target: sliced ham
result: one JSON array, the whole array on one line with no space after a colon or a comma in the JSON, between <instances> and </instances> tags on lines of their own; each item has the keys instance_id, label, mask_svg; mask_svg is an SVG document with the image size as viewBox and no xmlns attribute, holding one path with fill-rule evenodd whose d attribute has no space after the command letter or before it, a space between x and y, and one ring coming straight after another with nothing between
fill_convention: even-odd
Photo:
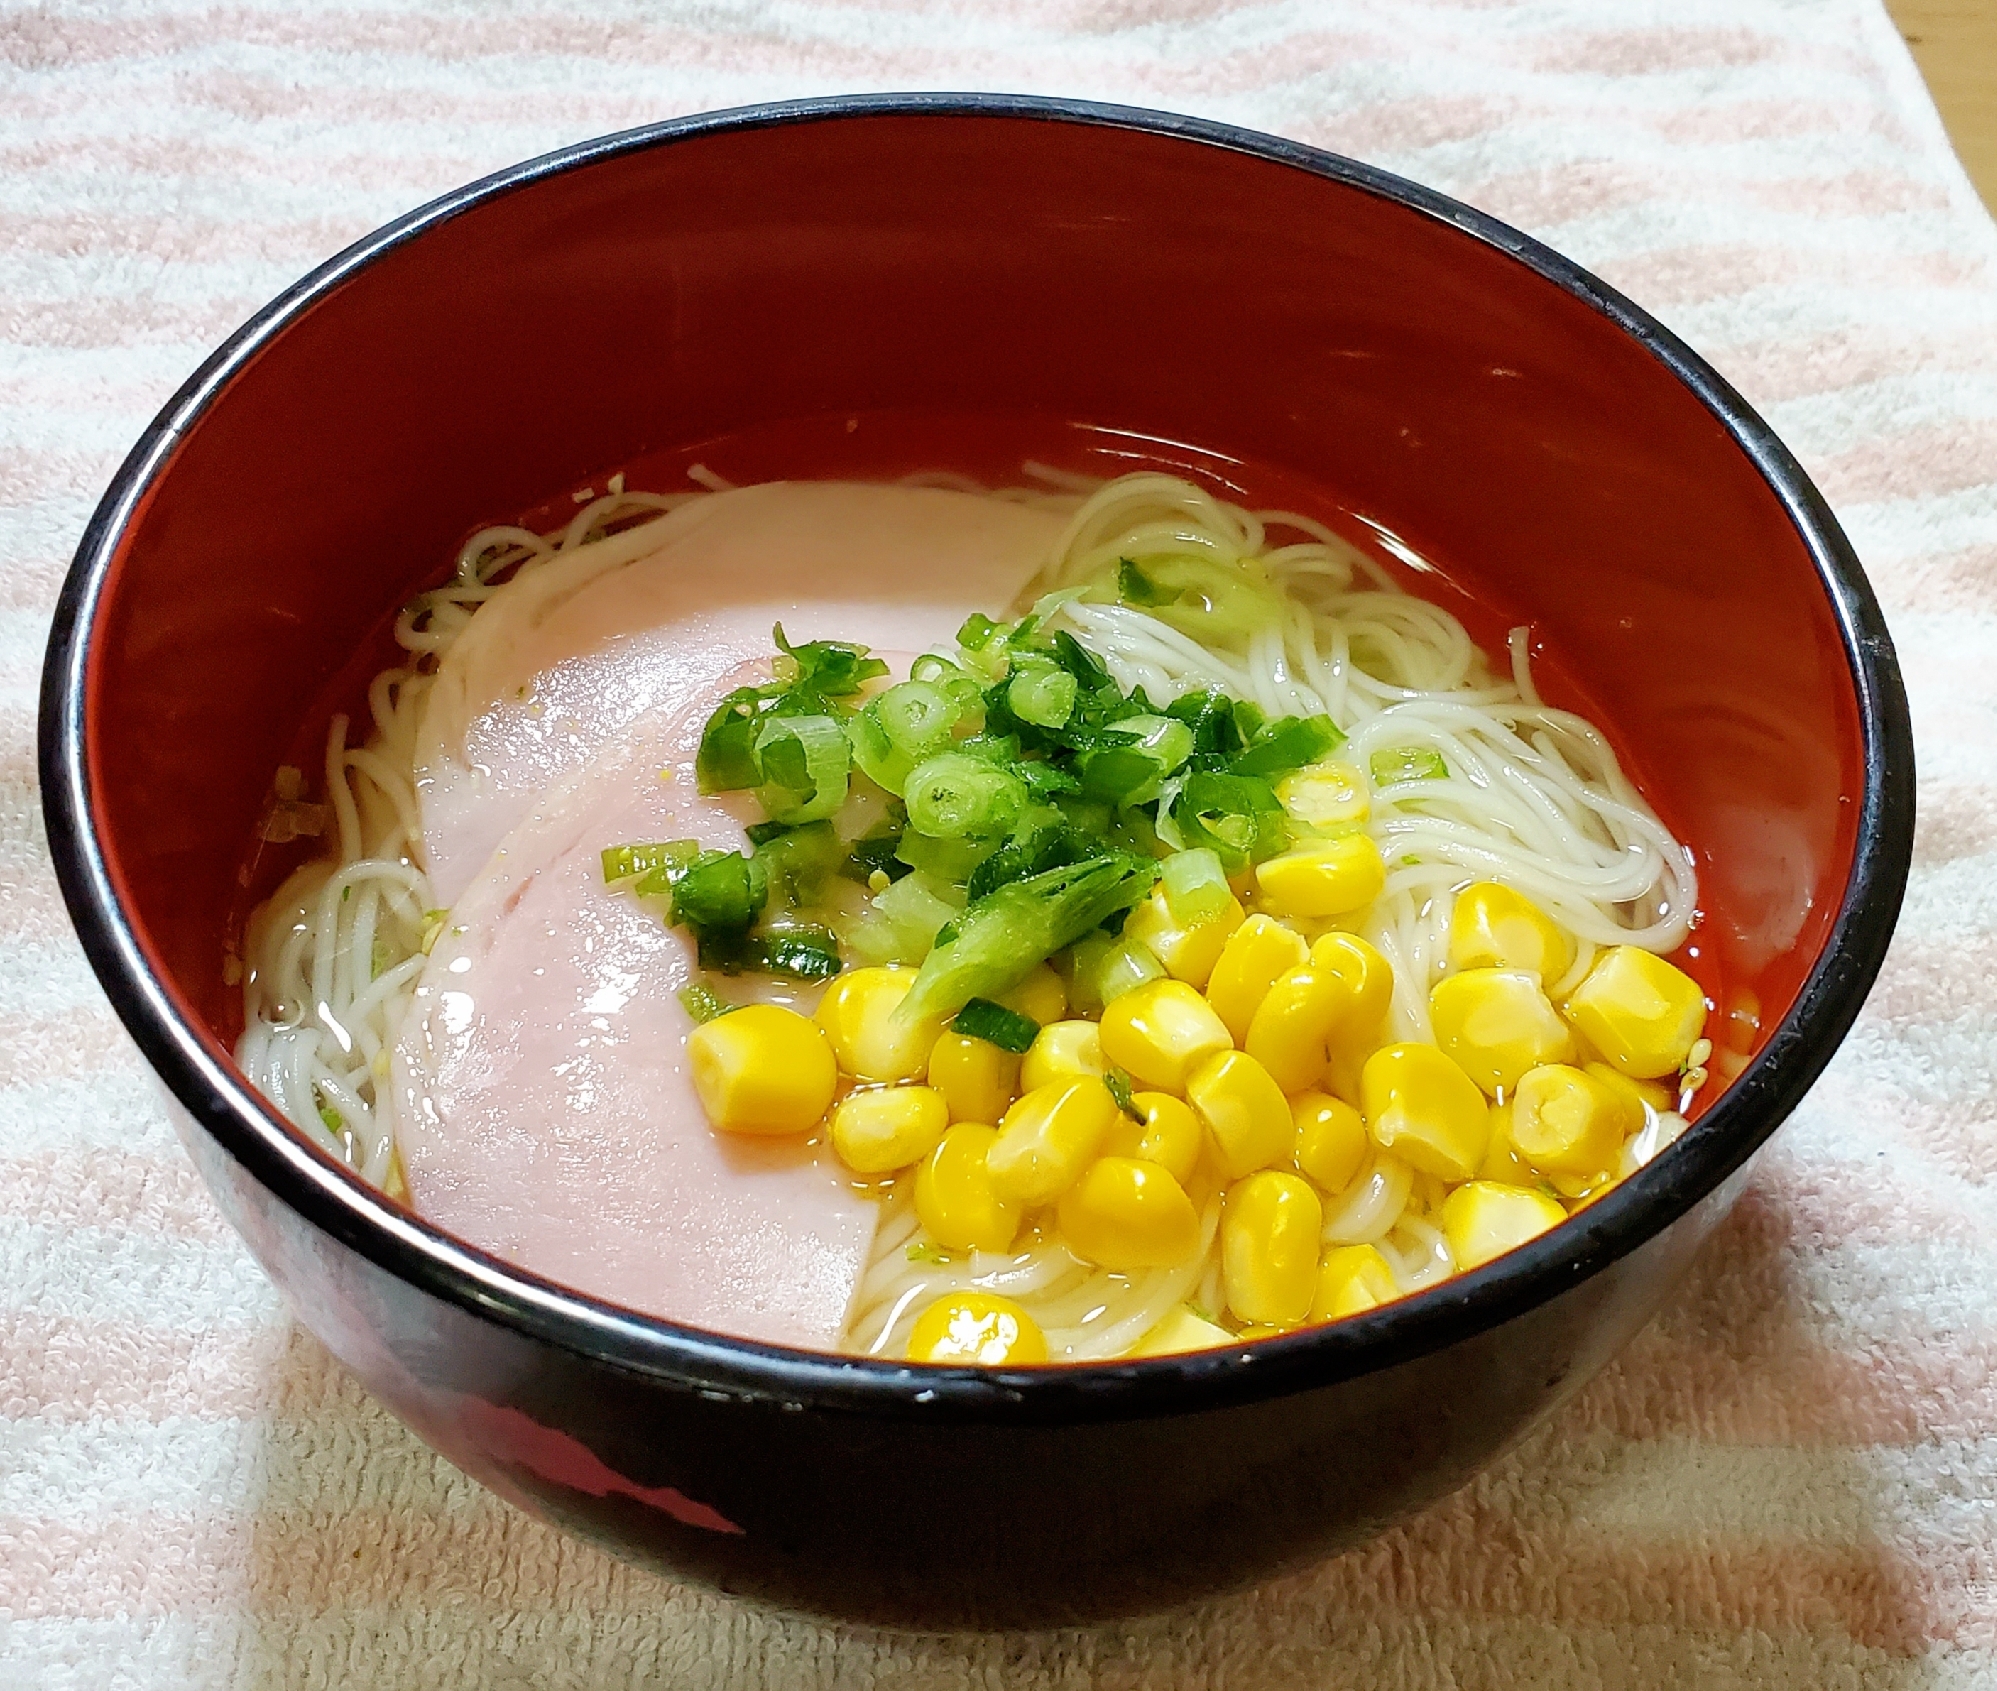
<instances>
[{"instance_id":1,"label":"sliced ham","mask_svg":"<svg viewBox=\"0 0 1997 1691\"><path fill-rule=\"evenodd\" d=\"M800 483L758 486L697 501L640 530L537 568L482 609L444 662L423 723L420 792L432 880L450 911L391 1059L400 1144L415 1207L448 1230L551 1279L639 1311L762 1341L835 1349L873 1238L876 1213L822 1144L728 1138L710 1129L692 1089L684 1046L691 1022L676 998L694 966L685 940L632 898L602 885L599 852L609 844L689 838L735 850L756 810L746 795L704 800L694 788L693 758L703 720L728 686L766 676L771 623L782 620L791 639L850 638L901 657L947 640L970 610L1005 608L1051 552L1060 521L1043 512L939 490Z\"/></svg>"},{"instance_id":2,"label":"sliced ham","mask_svg":"<svg viewBox=\"0 0 1997 1691\"><path fill-rule=\"evenodd\" d=\"M876 1213L821 1144L726 1137L709 1128L691 1086L684 1045L691 1022L675 996L693 972L685 941L629 895L604 887L598 854L607 843L685 838L735 850L741 843L742 809L694 793L683 734L636 743L545 793L462 896L432 952L392 1059L401 1146L415 1208L443 1227L523 1266L589 1294L647 1313L757 1339L822 1349L835 1346L872 1238Z\"/></svg>"}]
</instances>

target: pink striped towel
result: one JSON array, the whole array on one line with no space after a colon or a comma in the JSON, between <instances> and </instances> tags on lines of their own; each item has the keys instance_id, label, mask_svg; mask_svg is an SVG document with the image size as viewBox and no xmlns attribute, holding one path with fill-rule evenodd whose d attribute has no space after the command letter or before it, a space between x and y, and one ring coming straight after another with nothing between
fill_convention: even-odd
<instances>
[{"instance_id":1,"label":"pink striped towel","mask_svg":"<svg viewBox=\"0 0 1997 1691\"><path fill-rule=\"evenodd\" d=\"M0 1233L0 1684L8 1687L819 1686L1967 1686L1997 1679L1997 1011L1989 996L1997 945L1997 241L1877 0L881 0L729 0L720 4L242 0L73 3L0 10ZM205 349L286 281L387 216L491 167L598 131L768 96L915 86L1049 91L1163 106L1249 123L1380 162L1505 216L1594 267L1701 347L1771 417L1837 506L1887 603L1913 696L1923 775L1917 866L1899 942L1864 1017L1673 1309L1560 1419L1459 1497L1318 1572L1172 1617L1073 1635L907 1641L769 1615L633 1573L524 1519L435 1460L300 1336L200 1190L66 927L39 827L31 754L36 678L50 605L87 513L128 442Z\"/></svg>"}]
</instances>

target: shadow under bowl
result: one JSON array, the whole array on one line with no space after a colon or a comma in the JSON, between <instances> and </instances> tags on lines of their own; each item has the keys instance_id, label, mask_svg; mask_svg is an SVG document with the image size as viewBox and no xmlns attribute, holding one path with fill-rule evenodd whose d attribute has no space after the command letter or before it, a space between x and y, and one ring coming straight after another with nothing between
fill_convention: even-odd
<instances>
[{"instance_id":1,"label":"shadow under bowl","mask_svg":"<svg viewBox=\"0 0 1997 1691\"><path fill-rule=\"evenodd\" d=\"M1345 159L1205 122L1055 101L891 96L763 107L621 134L525 164L444 198L358 244L279 298L208 361L134 448L86 533L60 602L44 683L41 760L50 839L71 913L102 982L162 1082L206 1182L305 1324L423 1438L500 1494L619 1553L712 1586L831 1615L920 1627L1050 1624L1149 1611L1319 1559L1458 1486L1596 1371L1654 1311L1741 1188L1750 1158L1828 1061L1877 972L1909 860L1914 772L1906 706L1879 609L1824 502L1766 426L1706 364L1607 286L1515 231L1432 192ZM604 1307L481 1253L380 1196L286 1128L230 1061L241 1010L222 970L245 845L298 726L402 598L473 528L650 453L862 414L883 419L989 415L1082 426L1095 461L1172 457L1172 442L1327 488L1404 557L1443 560L1453 585L1525 616L1576 692L1621 733L1646 792L1700 858L1703 966L1727 986L1733 1081L1676 1146L1563 1227L1496 1263L1362 1318L1233 1351L1043 1371L938 1370L769 1348ZM812 431L815 473L878 474L890 424Z\"/></svg>"}]
</instances>

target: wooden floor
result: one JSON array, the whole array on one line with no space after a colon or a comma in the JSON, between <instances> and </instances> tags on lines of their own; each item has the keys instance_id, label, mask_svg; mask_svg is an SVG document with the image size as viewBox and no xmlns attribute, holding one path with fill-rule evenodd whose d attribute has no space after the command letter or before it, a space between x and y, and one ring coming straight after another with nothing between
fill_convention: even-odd
<instances>
[{"instance_id":1,"label":"wooden floor","mask_svg":"<svg viewBox=\"0 0 1997 1691\"><path fill-rule=\"evenodd\" d=\"M1919 65L1956 147L1986 204L1997 210L1997 0L1886 0L1887 6Z\"/></svg>"}]
</instances>

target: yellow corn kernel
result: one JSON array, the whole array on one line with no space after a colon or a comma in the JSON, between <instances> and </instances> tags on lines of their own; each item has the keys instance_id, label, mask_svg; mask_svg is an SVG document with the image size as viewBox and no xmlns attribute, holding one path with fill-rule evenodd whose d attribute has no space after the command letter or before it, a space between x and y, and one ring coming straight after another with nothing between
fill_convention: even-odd
<instances>
[{"instance_id":1,"label":"yellow corn kernel","mask_svg":"<svg viewBox=\"0 0 1997 1691\"><path fill-rule=\"evenodd\" d=\"M755 1136L801 1133L817 1125L829 1107L839 1079L833 1051L821 1029L799 1013L776 1005L749 1005L695 1027L686 1041L695 1089L711 1125L722 1131Z\"/></svg>"},{"instance_id":2,"label":"yellow corn kernel","mask_svg":"<svg viewBox=\"0 0 1997 1691\"><path fill-rule=\"evenodd\" d=\"M999 1194L990 1176L988 1154L998 1138L997 1129L982 1124L962 1123L951 1126L918 1169L913 1202L920 1222L932 1241L945 1248L1000 1252L1010 1247L1018 1227L1019 1208Z\"/></svg>"},{"instance_id":3,"label":"yellow corn kernel","mask_svg":"<svg viewBox=\"0 0 1997 1691\"><path fill-rule=\"evenodd\" d=\"M1172 916L1162 884L1128 914L1122 934L1144 943L1171 977L1198 989L1204 989L1226 944L1245 917L1240 901L1231 897L1217 914L1194 925L1181 924Z\"/></svg>"},{"instance_id":4,"label":"yellow corn kernel","mask_svg":"<svg viewBox=\"0 0 1997 1691\"><path fill-rule=\"evenodd\" d=\"M1097 1022L1076 1019L1045 1023L1024 1057L1019 1074L1019 1086L1023 1095L1060 1081L1089 1077L1100 1078L1106 1070Z\"/></svg>"},{"instance_id":5,"label":"yellow corn kernel","mask_svg":"<svg viewBox=\"0 0 1997 1691\"><path fill-rule=\"evenodd\" d=\"M1120 1110L1107 1088L1098 1077L1067 1078L1025 1093L1007 1112L986 1158L994 1188L1008 1202L1027 1208L1051 1203L1073 1184L1097 1155Z\"/></svg>"},{"instance_id":6,"label":"yellow corn kernel","mask_svg":"<svg viewBox=\"0 0 1997 1691\"><path fill-rule=\"evenodd\" d=\"M1308 949L1301 935L1272 917L1258 914L1247 917L1227 939L1206 984L1206 996L1237 1044L1246 1039L1254 1014L1273 983L1282 975L1308 961Z\"/></svg>"},{"instance_id":7,"label":"yellow corn kernel","mask_svg":"<svg viewBox=\"0 0 1997 1691\"><path fill-rule=\"evenodd\" d=\"M908 1344L908 1359L916 1362L1010 1366L1045 1363L1049 1356L1043 1331L1024 1307L1002 1296L976 1291L950 1293L930 1304L914 1324Z\"/></svg>"},{"instance_id":8,"label":"yellow corn kernel","mask_svg":"<svg viewBox=\"0 0 1997 1691\"><path fill-rule=\"evenodd\" d=\"M1295 1158L1298 1168L1327 1193L1340 1193L1352 1182L1371 1147L1361 1114L1349 1104L1320 1091L1307 1091L1290 1100L1295 1124Z\"/></svg>"},{"instance_id":9,"label":"yellow corn kernel","mask_svg":"<svg viewBox=\"0 0 1997 1691\"><path fill-rule=\"evenodd\" d=\"M1538 1191L1483 1181L1472 1181L1451 1192L1441 1208L1441 1227L1460 1270L1474 1269L1521 1245L1567 1218L1562 1204Z\"/></svg>"},{"instance_id":10,"label":"yellow corn kernel","mask_svg":"<svg viewBox=\"0 0 1997 1691\"><path fill-rule=\"evenodd\" d=\"M1365 774L1352 763L1334 760L1295 771L1277 783L1276 794L1290 818L1308 828L1328 828L1366 822L1370 813L1370 792Z\"/></svg>"},{"instance_id":11,"label":"yellow corn kernel","mask_svg":"<svg viewBox=\"0 0 1997 1691\"><path fill-rule=\"evenodd\" d=\"M1221 1222L1223 1283L1229 1308L1244 1321L1282 1326L1295 1325L1308 1317L1315 1294L1323 1217L1321 1199L1304 1180L1293 1174L1263 1170L1237 1182L1226 1194Z\"/></svg>"},{"instance_id":12,"label":"yellow corn kernel","mask_svg":"<svg viewBox=\"0 0 1997 1691\"><path fill-rule=\"evenodd\" d=\"M1625 1138L1641 1130L1646 1120L1645 1104L1661 1113L1672 1108L1673 1102L1664 1089L1653 1082L1639 1082L1621 1074L1608 1064L1598 1061L1589 1061L1581 1065L1583 1072L1602 1084L1620 1105L1619 1131Z\"/></svg>"},{"instance_id":13,"label":"yellow corn kernel","mask_svg":"<svg viewBox=\"0 0 1997 1691\"><path fill-rule=\"evenodd\" d=\"M1320 937L1311 948L1310 963L1315 970L1337 976L1345 985L1350 1001L1341 1029L1340 1038L1348 1031L1371 1037L1382 1027L1393 995L1392 967L1376 948L1356 935L1336 930Z\"/></svg>"},{"instance_id":14,"label":"yellow corn kernel","mask_svg":"<svg viewBox=\"0 0 1997 1691\"><path fill-rule=\"evenodd\" d=\"M1533 1068L1520 1081L1514 1098L1510 1137L1516 1150L1533 1167L1551 1175L1600 1176L1615 1168L1621 1152L1626 1104L1602 1082L1567 1064Z\"/></svg>"},{"instance_id":15,"label":"yellow corn kernel","mask_svg":"<svg viewBox=\"0 0 1997 1691\"><path fill-rule=\"evenodd\" d=\"M892 966L858 968L835 977L828 986L815 1015L829 1040L840 1069L862 1081L889 1084L912 1080L923 1074L931 1050L943 1027L939 1019L907 1023L894 1013L914 983L916 970Z\"/></svg>"},{"instance_id":16,"label":"yellow corn kernel","mask_svg":"<svg viewBox=\"0 0 1997 1691\"><path fill-rule=\"evenodd\" d=\"M1189 1261L1200 1251L1201 1220L1181 1184L1165 1169L1152 1161L1103 1155L1060 1198L1055 1212L1063 1240L1075 1254L1104 1268L1117 1272L1174 1266Z\"/></svg>"},{"instance_id":17,"label":"yellow corn kernel","mask_svg":"<svg viewBox=\"0 0 1997 1691\"><path fill-rule=\"evenodd\" d=\"M949 1110L941 1093L925 1085L857 1090L842 1101L833 1113L829 1132L834 1149L847 1166L859 1174L881 1174L913 1164L931 1152L949 1125Z\"/></svg>"},{"instance_id":18,"label":"yellow corn kernel","mask_svg":"<svg viewBox=\"0 0 1997 1691\"><path fill-rule=\"evenodd\" d=\"M1508 1099L1502 1103L1492 1104L1489 1114L1489 1136L1486 1152L1476 1177L1484 1181L1526 1187L1535 1186L1539 1177L1520 1155L1511 1142L1511 1127L1514 1110L1514 1100Z\"/></svg>"},{"instance_id":19,"label":"yellow corn kernel","mask_svg":"<svg viewBox=\"0 0 1997 1691\"><path fill-rule=\"evenodd\" d=\"M1319 1269L1310 1314L1311 1321L1330 1321L1361 1313L1400 1297L1399 1285L1386 1259L1377 1248L1369 1244L1337 1247L1327 1252Z\"/></svg>"},{"instance_id":20,"label":"yellow corn kernel","mask_svg":"<svg viewBox=\"0 0 1997 1691\"><path fill-rule=\"evenodd\" d=\"M1537 976L1521 971L1479 968L1444 977L1430 993L1430 1010L1437 1044L1488 1094L1511 1090L1526 1071L1542 1064L1570 1061L1573 1055L1573 1036L1541 989Z\"/></svg>"},{"instance_id":21,"label":"yellow corn kernel","mask_svg":"<svg viewBox=\"0 0 1997 1691\"><path fill-rule=\"evenodd\" d=\"M1243 1052L1225 1051L1210 1057L1188 1077L1186 1098L1205 1128L1217 1159L1228 1178L1237 1179L1288 1160L1294 1149L1294 1124L1287 1098L1260 1063Z\"/></svg>"},{"instance_id":22,"label":"yellow corn kernel","mask_svg":"<svg viewBox=\"0 0 1997 1691\"><path fill-rule=\"evenodd\" d=\"M1232 1049L1233 1042L1226 1027L1200 993L1187 983L1169 978L1151 982L1120 995L1104 1009L1099 1027L1101 1052L1105 1063L1125 1068L1136 1081L1153 1088L1182 1092L1189 1072L1215 1053Z\"/></svg>"},{"instance_id":23,"label":"yellow corn kernel","mask_svg":"<svg viewBox=\"0 0 1997 1691\"><path fill-rule=\"evenodd\" d=\"M1060 977L1048 964L1040 963L1019 984L999 996L998 1002L1043 1026L1063 1019L1067 1009L1066 993Z\"/></svg>"},{"instance_id":24,"label":"yellow corn kernel","mask_svg":"<svg viewBox=\"0 0 1997 1691\"><path fill-rule=\"evenodd\" d=\"M1489 1132L1487 1102L1478 1087L1450 1058L1432 1044L1405 1043L1386 1046L1368 1058L1361 1076L1361 1107L1373 1140L1418 1170L1451 1181L1469 1180L1483 1161Z\"/></svg>"},{"instance_id":25,"label":"yellow corn kernel","mask_svg":"<svg viewBox=\"0 0 1997 1691\"><path fill-rule=\"evenodd\" d=\"M1187 1104L1165 1092L1149 1091L1134 1093L1132 1102L1144 1118L1140 1123L1120 1110L1104 1142L1101 1155L1140 1158L1165 1168L1183 1187L1193 1176L1203 1144L1201 1125Z\"/></svg>"},{"instance_id":26,"label":"yellow corn kernel","mask_svg":"<svg viewBox=\"0 0 1997 1691\"><path fill-rule=\"evenodd\" d=\"M1142 1338L1130 1354L1138 1357L1171 1355L1222 1346L1235 1342L1235 1336L1223 1328L1199 1316L1182 1304Z\"/></svg>"},{"instance_id":27,"label":"yellow corn kernel","mask_svg":"<svg viewBox=\"0 0 1997 1691\"><path fill-rule=\"evenodd\" d=\"M942 1095L951 1121L996 1122L1016 1096L1022 1059L988 1042L947 1031L940 1035L931 1049L926 1072L927 1084Z\"/></svg>"},{"instance_id":28,"label":"yellow corn kernel","mask_svg":"<svg viewBox=\"0 0 1997 1691\"><path fill-rule=\"evenodd\" d=\"M1327 1062L1327 1041L1349 1006L1349 995L1340 977L1305 965L1290 970L1273 983L1255 1013L1242 1047L1264 1065L1285 1092L1297 1092L1320 1082Z\"/></svg>"},{"instance_id":29,"label":"yellow corn kernel","mask_svg":"<svg viewBox=\"0 0 1997 1691\"><path fill-rule=\"evenodd\" d=\"M1679 1071L1702 1031L1706 1010L1702 989L1690 977L1653 953L1624 944L1608 949L1566 1002L1566 1014L1580 1032L1616 1070L1634 1079L1652 1079Z\"/></svg>"},{"instance_id":30,"label":"yellow corn kernel","mask_svg":"<svg viewBox=\"0 0 1997 1691\"><path fill-rule=\"evenodd\" d=\"M1340 916L1363 908L1378 897L1384 885L1385 869L1379 848L1368 835L1357 834L1309 843L1258 864L1255 875L1262 904L1274 915L1313 918Z\"/></svg>"},{"instance_id":31,"label":"yellow corn kernel","mask_svg":"<svg viewBox=\"0 0 1997 1691\"><path fill-rule=\"evenodd\" d=\"M1574 962L1574 947L1571 938L1535 905L1510 888L1497 883L1483 882L1466 887L1458 896L1452 912L1449 939L1449 959L1454 970L1496 968L1533 973L1550 988Z\"/></svg>"}]
</instances>

